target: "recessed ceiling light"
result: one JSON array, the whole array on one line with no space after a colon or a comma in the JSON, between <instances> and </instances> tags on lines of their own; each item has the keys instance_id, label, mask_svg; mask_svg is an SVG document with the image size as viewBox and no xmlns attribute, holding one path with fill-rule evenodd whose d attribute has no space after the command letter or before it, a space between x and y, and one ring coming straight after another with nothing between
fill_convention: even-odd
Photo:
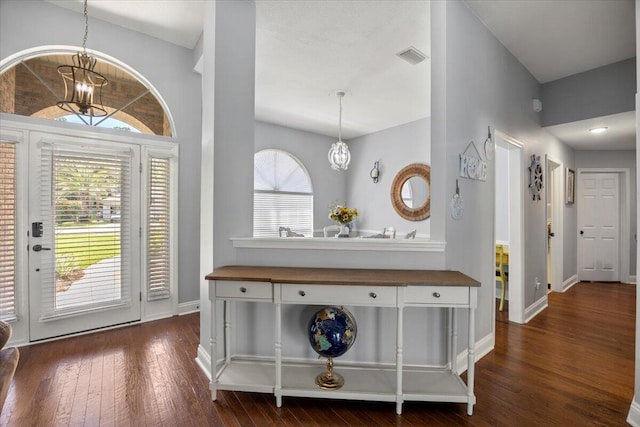
<instances>
[{"instance_id":1,"label":"recessed ceiling light","mask_svg":"<svg viewBox=\"0 0 640 427\"><path fill-rule=\"evenodd\" d=\"M589 129L589 132L596 134L599 134L607 131L608 129L608 127L599 127L595 128Z\"/></svg>"}]
</instances>

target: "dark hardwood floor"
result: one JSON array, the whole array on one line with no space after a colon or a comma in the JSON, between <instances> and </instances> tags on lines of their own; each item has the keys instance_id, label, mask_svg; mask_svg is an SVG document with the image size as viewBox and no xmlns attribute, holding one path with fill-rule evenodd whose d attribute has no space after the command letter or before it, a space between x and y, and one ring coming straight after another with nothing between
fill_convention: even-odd
<instances>
[{"instance_id":1,"label":"dark hardwood floor","mask_svg":"<svg viewBox=\"0 0 640 427\"><path fill-rule=\"evenodd\" d=\"M189 315L21 348L21 359L0 420L0 425L19 426L157 426L199 426L214 425L237 426L347 426L351 425L456 426L584 426L591 425L624 426L632 397L634 374L635 285L581 282L563 294L550 293L550 307L525 326L508 323L503 313L499 314L496 329L496 349L477 363L476 384L477 403L473 417L466 416L466 405L407 402L401 416L395 415L395 404L284 398L283 408L276 408L273 395L219 391L217 402L210 402L207 379L194 362L198 340L198 314Z\"/></svg>"}]
</instances>

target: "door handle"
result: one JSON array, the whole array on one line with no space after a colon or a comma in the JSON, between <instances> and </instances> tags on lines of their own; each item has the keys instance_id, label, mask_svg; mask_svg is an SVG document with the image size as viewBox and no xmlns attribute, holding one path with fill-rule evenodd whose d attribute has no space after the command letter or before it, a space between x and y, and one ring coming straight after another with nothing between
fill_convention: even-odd
<instances>
[{"instance_id":1,"label":"door handle","mask_svg":"<svg viewBox=\"0 0 640 427\"><path fill-rule=\"evenodd\" d=\"M51 248L46 248L39 244L37 244L32 247L33 251L38 252L42 250L51 250Z\"/></svg>"},{"instance_id":2,"label":"door handle","mask_svg":"<svg viewBox=\"0 0 640 427\"><path fill-rule=\"evenodd\" d=\"M584 231L582 230L580 230L580 235L583 235L584 233Z\"/></svg>"},{"instance_id":3,"label":"door handle","mask_svg":"<svg viewBox=\"0 0 640 427\"><path fill-rule=\"evenodd\" d=\"M551 232L547 235L549 235L549 237L554 237L555 235L555 233Z\"/></svg>"}]
</instances>

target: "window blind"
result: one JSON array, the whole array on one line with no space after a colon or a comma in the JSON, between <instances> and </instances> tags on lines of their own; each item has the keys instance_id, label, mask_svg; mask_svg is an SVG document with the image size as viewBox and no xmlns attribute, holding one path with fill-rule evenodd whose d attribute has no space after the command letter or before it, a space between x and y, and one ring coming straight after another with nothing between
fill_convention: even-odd
<instances>
[{"instance_id":1,"label":"window blind","mask_svg":"<svg viewBox=\"0 0 640 427\"><path fill-rule=\"evenodd\" d=\"M171 163L169 158L148 157L148 173L147 240L147 299L151 301L170 297L170 267L171 263L170 238L170 191Z\"/></svg>"},{"instance_id":2,"label":"window blind","mask_svg":"<svg viewBox=\"0 0 640 427\"><path fill-rule=\"evenodd\" d=\"M289 228L294 232L309 237L313 237L313 194L310 177L303 166L297 159L288 153L281 150L271 149L265 149L254 154L254 197L253 220L253 237L280 237L279 230L281 226Z\"/></svg>"},{"instance_id":3,"label":"window blind","mask_svg":"<svg viewBox=\"0 0 640 427\"><path fill-rule=\"evenodd\" d=\"M17 315L16 310L16 152L14 143L0 142L0 319L5 321L15 320Z\"/></svg>"},{"instance_id":4,"label":"window blind","mask_svg":"<svg viewBox=\"0 0 640 427\"><path fill-rule=\"evenodd\" d=\"M132 168L131 151L79 151L71 147L43 144L41 159L41 211L43 222L42 246L51 248L50 252L41 252L41 277L42 319L122 305L130 303L130 235Z\"/></svg>"},{"instance_id":5,"label":"window blind","mask_svg":"<svg viewBox=\"0 0 640 427\"><path fill-rule=\"evenodd\" d=\"M279 227L289 227L292 231L309 237L313 237L313 195L309 194L300 194L277 192L272 192L254 191L254 199L253 232L253 237L279 237Z\"/></svg>"}]
</instances>

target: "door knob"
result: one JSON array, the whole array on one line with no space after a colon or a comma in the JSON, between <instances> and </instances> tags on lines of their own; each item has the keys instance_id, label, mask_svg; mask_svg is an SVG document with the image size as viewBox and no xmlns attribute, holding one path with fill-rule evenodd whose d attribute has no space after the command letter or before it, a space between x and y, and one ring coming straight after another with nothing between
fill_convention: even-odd
<instances>
[{"instance_id":1,"label":"door knob","mask_svg":"<svg viewBox=\"0 0 640 427\"><path fill-rule=\"evenodd\" d=\"M580 235L583 235L584 233L584 231L582 230L580 230Z\"/></svg>"},{"instance_id":2,"label":"door knob","mask_svg":"<svg viewBox=\"0 0 640 427\"><path fill-rule=\"evenodd\" d=\"M33 251L38 252L42 250L51 250L51 248L46 248L39 244L37 244L32 247Z\"/></svg>"}]
</instances>

